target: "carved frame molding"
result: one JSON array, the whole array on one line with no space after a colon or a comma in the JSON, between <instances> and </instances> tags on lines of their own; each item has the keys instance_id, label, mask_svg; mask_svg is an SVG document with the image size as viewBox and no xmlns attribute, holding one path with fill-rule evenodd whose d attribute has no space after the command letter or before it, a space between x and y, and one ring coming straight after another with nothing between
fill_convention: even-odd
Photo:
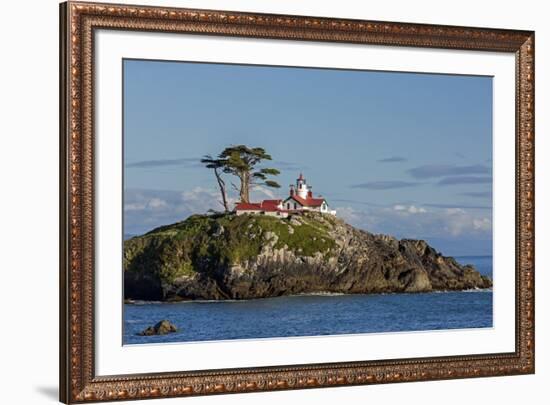
<instances>
[{"instance_id":1,"label":"carved frame molding","mask_svg":"<svg viewBox=\"0 0 550 405\"><path fill-rule=\"evenodd\" d=\"M136 399L305 388L509 375L534 373L534 82L534 32L310 17L91 3L69 2L60 6L60 184L60 400L67 403ZM516 351L509 353L302 365L127 375L97 376L94 369L94 169L93 36L96 29L150 31L296 40L319 41L507 52L515 53L516 66Z\"/></svg>"}]
</instances>

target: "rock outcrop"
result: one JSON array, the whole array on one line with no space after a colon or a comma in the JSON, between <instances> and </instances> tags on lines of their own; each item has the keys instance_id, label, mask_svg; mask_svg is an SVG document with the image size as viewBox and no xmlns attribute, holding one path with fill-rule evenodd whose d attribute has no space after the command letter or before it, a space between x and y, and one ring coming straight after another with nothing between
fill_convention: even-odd
<instances>
[{"instance_id":1,"label":"rock outcrop","mask_svg":"<svg viewBox=\"0 0 550 405\"><path fill-rule=\"evenodd\" d=\"M143 336L164 335L169 333L173 333L177 331L177 327L167 320L163 320L152 326L147 328L137 335Z\"/></svg>"},{"instance_id":2,"label":"rock outcrop","mask_svg":"<svg viewBox=\"0 0 550 405\"><path fill-rule=\"evenodd\" d=\"M125 298L150 300L229 299L245 299L318 292L344 293L423 292L438 290L460 290L492 287L492 282L469 265L463 266L451 257L444 257L422 240L398 239L385 235L377 235L354 228L336 217L315 213L304 213L284 219L266 216L224 214L216 215L195 215L181 222L155 229L144 235L127 240L124 246Z\"/></svg>"}]
</instances>

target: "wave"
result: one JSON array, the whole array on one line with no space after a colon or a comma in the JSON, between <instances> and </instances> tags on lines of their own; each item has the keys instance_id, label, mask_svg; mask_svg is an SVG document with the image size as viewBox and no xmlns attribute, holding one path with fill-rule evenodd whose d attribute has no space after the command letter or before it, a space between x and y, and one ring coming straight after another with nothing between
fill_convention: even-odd
<instances>
[{"instance_id":1,"label":"wave","mask_svg":"<svg viewBox=\"0 0 550 405\"><path fill-rule=\"evenodd\" d=\"M494 288L471 288L473 289L459 290L448 290L432 291L427 293L435 293L439 294L450 293L475 293L492 292Z\"/></svg>"},{"instance_id":2,"label":"wave","mask_svg":"<svg viewBox=\"0 0 550 405\"><path fill-rule=\"evenodd\" d=\"M291 296L337 296L348 295L352 295L354 294L338 293L326 291L317 291L319 292L303 293L302 293L294 295L288 295Z\"/></svg>"},{"instance_id":3,"label":"wave","mask_svg":"<svg viewBox=\"0 0 550 405\"><path fill-rule=\"evenodd\" d=\"M158 305L163 304L165 303L161 301L157 301L139 300L127 300L123 303L131 305Z\"/></svg>"},{"instance_id":4,"label":"wave","mask_svg":"<svg viewBox=\"0 0 550 405\"><path fill-rule=\"evenodd\" d=\"M210 300L199 299L197 300L192 300L176 302L176 303L180 304L191 303L220 303L225 302L225 303L229 302L232 303L245 302L250 300L248 299L230 299Z\"/></svg>"},{"instance_id":5,"label":"wave","mask_svg":"<svg viewBox=\"0 0 550 405\"><path fill-rule=\"evenodd\" d=\"M476 288L472 289L462 290L461 292L471 293L472 291L473 293L480 292L492 292L493 290L493 288Z\"/></svg>"},{"instance_id":6,"label":"wave","mask_svg":"<svg viewBox=\"0 0 550 405\"><path fill-rule=\"evenodd\" d=\"M431 294L465 293L483 293L492 292L494 288L471 288L473 289L459 290L440 290L421 292L408 293L406 292L387 292L364 294L350 294L334 292L322 291L289 295L248 299L234 299L204 300L200 299L194 300L185 300L172 302L152 301L140 300L126 301L125 304L140 306L147 305L158 305L203 304L230 303L242 303L255 300L284 298L299 297L325 297L348 296L369 295L367 296L386 295L408 295Z\"/></svg>"}]
</instances>

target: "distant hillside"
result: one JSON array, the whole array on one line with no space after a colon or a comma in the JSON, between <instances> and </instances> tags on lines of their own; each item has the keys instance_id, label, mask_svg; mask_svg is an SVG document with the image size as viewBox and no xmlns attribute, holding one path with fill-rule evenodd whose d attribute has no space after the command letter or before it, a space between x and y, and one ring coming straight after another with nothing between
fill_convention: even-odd
<instances>
[{"instance_id":1,"label":"distant hillside","mask_svg":"<svg viewBox=\"0 0 550 405\"><path fill-rule=\"evenodd\" d=\"M462 266L454 258L442 256L422 240L398 240L390 236L372 234L355 228L335 217L317 213L305 213L284 219L269 216L224 214L216 215L194 215L181 222L157 228L143 235L124 241L125 299L163 300L210 299L245 299L318 292L348 293L421 292L436 290L457 290L492 287L491 279L481 275L471 266Z\"/></svg>"}]
</instances>

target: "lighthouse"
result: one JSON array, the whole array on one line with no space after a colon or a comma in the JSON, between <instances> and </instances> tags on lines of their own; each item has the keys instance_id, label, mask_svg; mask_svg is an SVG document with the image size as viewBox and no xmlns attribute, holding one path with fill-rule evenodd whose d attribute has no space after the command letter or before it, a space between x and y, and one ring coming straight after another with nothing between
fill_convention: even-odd
<instances>
[{"instance_id":1,"label":"lighthouse","mask_svg":"<svg viewBox=\"0 0 550 405\"><path fill-rule=\"evenodd\" d=\"M295 214L304 211L313 211L325 214L336 215L336 211L330 209L326 200L322 196L316 197L313 196L312 187L308 185L302 173L301 172L295 183L290 185L289 196L284 200L264 200L258 203L245 203L241 202L237 204L235 208L237 215L250 214L258 214L274 216L278 216L284 218L291 214Z\"/></svg>"},{"instance_id":2,"label":"lighthouse","mask_svg":"<svg viewBox=\"0 0 550 405\"><path fill-rule=\"evenodd\" d=\"M307 186L306 179L304 178L302 173L301 172L296 182L296 193L298 197L305 199L307 199L310 192L310 188L311 187Z\"/></svg>"},{"instance_id":3,"label":"lighthouse","mask_svg":"<svg viewBox=\"0 0 550 405\"><path fill-rule=\"evenodd\" d=\"M282 202L283 211L284 210L288 212L307 211L314 211L336 215L336 211L330 210L327 202L322 196L316 197L313 196L312 187L308 185L302 173L299 176L296 180L296 184L291 184L290 187L289 197Z\"/></svg>"}]
</instances>

